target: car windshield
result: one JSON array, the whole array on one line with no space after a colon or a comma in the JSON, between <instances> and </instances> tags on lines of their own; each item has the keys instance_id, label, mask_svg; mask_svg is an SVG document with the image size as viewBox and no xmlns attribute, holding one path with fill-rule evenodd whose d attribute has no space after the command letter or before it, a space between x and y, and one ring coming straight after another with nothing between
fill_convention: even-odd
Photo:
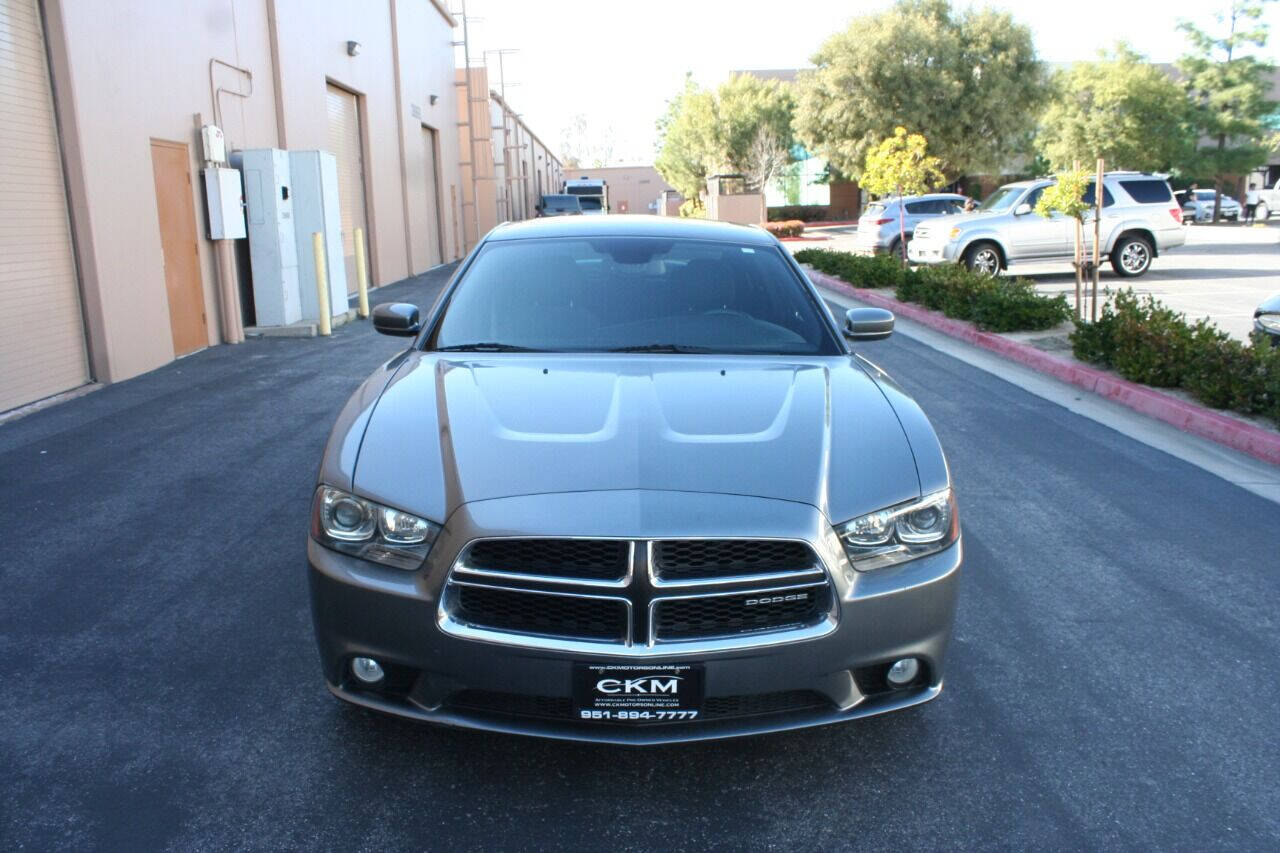
<instances>
[{"instance_id":1,"label":"car windshield","mask_svg":"<svg viewBox=\"0 0 1280 853\"><path fill-rule=\"evenodd\" d=\"M1025 188L1021 187L1006 186L997 190L985 199L978 207L978 211L1001 211L1009 209L1022 194Z\"/></svg>"},{"instance_id":2,"label":"car windshield","mask_svg":"<svg viewBox=\"0 0 1280 853\"><path fill-rule=\"evenodd\" d=\"M582 210L587 211L598 211L602 209L602 200L598 197L579 197L579 202Z\"/></svg>"},{"instance_id":3,"label":"car windshield","mask_svg":"<svg viewBox=\"0 0 1280 853\"><path fill-rule=\"evenodd\" d=\"M776 246L643 237L525 239L488 242L465 272L444 309L427 348L450 351L661 352L832 355L842 352L815 300Z\"/></svg>"},{"instance_id":4,"label":"car windshield","mask_svg":"<svg viewBox=\"0 0 1280 853\"><path fill-rule=\"evenodd\" d=\"M549 195L543 197L543 204L545 208L558 211L565 210L579 210L579 201L576 196L568 195Z\"/></svg>"}]
</instances>

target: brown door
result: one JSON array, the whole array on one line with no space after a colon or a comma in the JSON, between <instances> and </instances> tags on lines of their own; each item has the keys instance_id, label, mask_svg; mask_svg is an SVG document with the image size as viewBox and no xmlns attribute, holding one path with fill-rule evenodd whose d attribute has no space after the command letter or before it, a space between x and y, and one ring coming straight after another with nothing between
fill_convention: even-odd
<instances>
[{"instance_id":1,"label":"brown door","mask_svg":"<svg viewBox=\"0 0 1280 853\"><path fill-rule=\"evenodd\" d=\"M189 161L188 147L181 143L153 140L151 144L153 169L173 343L175 355L181 356L207 346L208 341L202 280L197 247L197 236Z\"/></svg>"}]
</instances>

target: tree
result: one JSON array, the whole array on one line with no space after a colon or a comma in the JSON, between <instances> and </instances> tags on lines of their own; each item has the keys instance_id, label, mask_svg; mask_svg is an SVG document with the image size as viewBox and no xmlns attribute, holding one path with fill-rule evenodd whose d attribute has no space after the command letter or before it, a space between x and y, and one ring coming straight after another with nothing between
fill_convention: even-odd
<instances>
[{"instance_id":1,"label":"tree","mask_svg":"<svg viewBox=\"0 0 1280 853\"><path fill-rule=\"evenodd\" d=\"M1050 218L1057 213L1074 220L1075 248L1074 252L1075 282L1075 300L1076 316L1080 317L1082 280L1085 266L1083 255L1084 216L1093 208L1086 200L1086 192L1092 179L1089 172L1076 168L1056 175L1056 183L1044 189L1036 205L1034 212L1041 217ZM1096 304L1096 291L1094 298Z\"/></svg>"},{"instance_id":2,"label":"tree","mask_svg":"<svg viewBox=\"0 0 1280 853\"><path fill-rule=\"evenodd\" d=\"M944 181L940 160L928 153L928 143L923 135L908 132L903 126L895 128L892 136L884 140L868 153L862 173L861 187L872 193L879 195L895 194L899 196L923 194ZM902 254L902 262L906 264L905 205L899 203L899 244Z\"/></svg>"},{"instance_id":3,"label":"tree","mask_svg":"<svg viewBox=\"0 0 1280 853\"><path fill-rule=\"evenodd\" d=\"M601 167L609 165L613 161L615 132L612 124L592 125L585 114L576 114L569 126L562 131L561 140L561 160L565 167L574 169L592 167Z\"/></svg>"},{"instance_id":4,"label":"tree","mask_svg":"<svg viewBox=\"0 0 1280 853\"><path fill-rule=\"evenodd\" d=\"M750 75L735 75L715 90L701 89L689 75L681 93L668 102L667 112L658 120L659 140L655 166L664 179L687 198L696 199L704 189L707 176L718 173L744 174L751 180L769 181L790 159L789 152L793 139L791 126L794 104L790 91L776 81L760 79Z\"/></svg>"},{"instance_id":5,"label":"tree","mask_svg":"<svg viewBox=\"0 0 1280 853\"><path fill-rule=\"evenodd\" d=\"M949 177L972 173L995 173L1028 147L1043 90L1044 72L1034 50L1030 28L1015 23L1009 14L991 10L953 12L947 0L901 0L888 11L855 18L846 30L829 38L813 58L816 69L802 76L796 114L796 134L807 149L822 154L844 175L859 180L869 147L890 136L897 125L927 128L931 148Z\"/></svg>"},{"instance_id":6,"label":"tree","mask_svg":"<svg viewBox=\"0 0 1280 853\"><path fill-rule=\"evenodd\" d=\"M1199 136L1210 143L1199 148L1192 174L1211 179L1220 191L1226 176L1246 174L1265 160L1268 126L1276 112L1277 103L1270 100L1270 76L1275 70L1274 64L1241 52L1251 47L1265 48L1269 29L1261 20L1264 4L1272 0L1231 0L1227 12L1217 16L1218 24L1226 26L1226 34L1212 35L1188 21L1178 22L1192 49L1178 61L1177 66L1184 79L1186 92L1194 104L1194 123ZM1221 196L1219 192L1215 198L1213 218L1216 222L1220 215Z\"/></svg>"},{"instance_id":7,"label":"tree","mask_svg":"<svg viewBox=\"0 0 1280 853\"><path fill-rule=\"evenodd\" d=\"M1157 66L1151 64L1122 42L1109 53L1101 52L1097 61L1076 63L1068 70L1056 73L1052 81L1053 98L1042 116L1035 147L1055 171L1069 168L1074 161L1091 162L1100 157L1117 168L1165 172L1183 169L1191 160L1197 144L1191 106L1181 86Z\"/></svg>"}]
</instances>

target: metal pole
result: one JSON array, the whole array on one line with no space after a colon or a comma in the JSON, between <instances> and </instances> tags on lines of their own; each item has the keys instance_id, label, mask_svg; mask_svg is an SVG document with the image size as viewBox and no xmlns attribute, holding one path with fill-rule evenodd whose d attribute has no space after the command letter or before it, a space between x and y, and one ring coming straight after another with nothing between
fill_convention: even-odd
<instances>
[{"instance_id":1,"label":"metal pole","mask_svg":"<svg viewBox=\"0 0 1280 853\"><path fill-rule=\"evenodd\" d=\"M1104 158L1098 158L1097 165L1095 195L1095 208L1093 266L1091 308L1091 322L1097 322L1097 305L1100 270L1100 234L1102 213L1105 190L1103 182L1104 176Z\"/></svg>"},{"instance_id":2,"label":"metal pole","mask_svg":"<svg viewBox=\"0 0 1280 853\"><path fill-rule=\"evenodd\" d=\"M322 232L313 232L313 251L315 267L315 277L319 309L318 332L321 336L331 336L331 311L328 287L324 240Z\"/></svg>"},{"instance_id":3,"label":"metal pole","mask_svg":"<svg viewBox=\"0 0 1280 853\"><path fill-rule=\"evenodd\" d=\"M363 228L354 228L355 250L355 259L358 293L358 317L363 318L369 317L368 288L368 278L364 244Z\"/></svg>"}]
</instances>

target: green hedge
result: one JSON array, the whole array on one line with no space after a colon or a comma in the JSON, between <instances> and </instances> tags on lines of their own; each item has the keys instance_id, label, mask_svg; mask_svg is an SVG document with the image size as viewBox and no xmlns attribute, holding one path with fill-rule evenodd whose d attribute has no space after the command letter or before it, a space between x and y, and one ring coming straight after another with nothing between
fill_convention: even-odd
<instances>
[{"instance_id":1,"label":"green hedge","mask_svg":"<svg viewBox=\"0 0 1280 853\"><path fill-rule=\"evenodd\" d=\"M1042 330L1054 327L1069 319L1072 312L1064 296L1047 297L1037 293L1032 282L1024 279L980 276L957 264L927 266L915 269L904 267L896 257L887 255L867 256L822 249L806 249L794 254L797 260L858 287L870 288L893 287L898 300L917 303L953 318L971 321L984 330L1000 332Z\"/></svg>"},{"instance_id":2,"label":"green hedge","mask_svg":"<svg viewBox=\"0 0 1280 853\"><path fill-rule=\"evenodd\" d=\"M1103 308L1097 323L1079 322L1070 337L1075 355L1082 360L1113 369L1129 380L1159 387L1182 388L1208 406L1250 414L1262 414L1280 424L1280 348L1272 347L1266 336L1256 334L1249 344L1233 339L1204 319L1190 324L1185 317L1148 296L1140 298L1129 288L1116 294Z\"/></svg>"}]
</instances>

